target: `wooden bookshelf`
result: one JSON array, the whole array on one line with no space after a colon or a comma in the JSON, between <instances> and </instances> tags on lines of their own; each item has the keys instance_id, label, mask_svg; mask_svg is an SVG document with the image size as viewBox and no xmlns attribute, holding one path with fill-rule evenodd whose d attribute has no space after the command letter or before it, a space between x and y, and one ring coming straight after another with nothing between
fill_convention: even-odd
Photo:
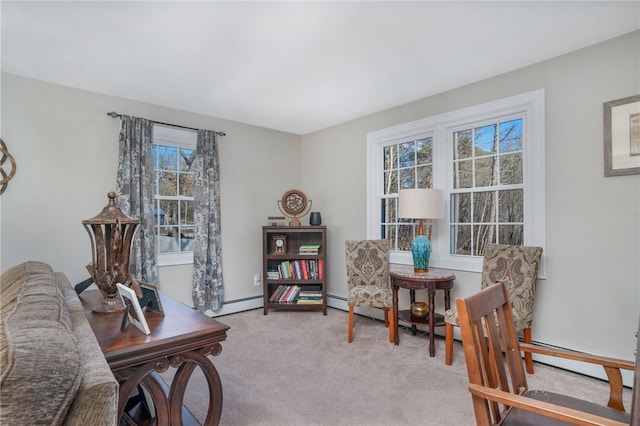
<instances>
[{"instance_id":1,"label":"wooden bookshelf","mask_svg":"<svg viewBox=\"0 0 640 426\"><path fill-rule=\"evenodd\" d=\"M325 316L327 312L326 257L326 226L263 226L263 283L264 315L268 314L269 309L294 310L321 310Z\"/></svg>"}]
</instances>

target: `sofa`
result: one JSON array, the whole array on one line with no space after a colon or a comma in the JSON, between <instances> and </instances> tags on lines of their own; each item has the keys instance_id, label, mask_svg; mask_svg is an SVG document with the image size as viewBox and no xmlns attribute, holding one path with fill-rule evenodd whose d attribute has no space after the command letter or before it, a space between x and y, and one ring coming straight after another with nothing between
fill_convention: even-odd
<instances>
[{"instance_id":1,"label":"sofa","mask_svg":"<svg viewBox=\"0 0 640 426\"><path fill-rule=\"evenodd\" d=\"M73 287L63 273L56 272L46 263L31 261L12 267L0 276L0 425L116 425L119 387L105 359L86 317L80 300Z\"/></svg>"}]
</instances>

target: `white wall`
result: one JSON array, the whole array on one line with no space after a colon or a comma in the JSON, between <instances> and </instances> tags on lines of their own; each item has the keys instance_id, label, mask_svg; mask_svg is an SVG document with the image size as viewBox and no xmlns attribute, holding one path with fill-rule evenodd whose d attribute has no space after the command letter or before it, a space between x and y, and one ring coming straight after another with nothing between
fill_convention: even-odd
<instances>
[{"instance_id":1,"label":"white wall","mask_svg":"<svg viewBox=\"0 0 640 426\"><path fill-rule=\"evenodd\" d=\"M300 136L95 93L78 90L2 73L2 137L17 162L17 172L1 199L1 271L23 261L38 260L49 263L57 270L65 272L73 284L89 278L84 266L90 262L90 240L81 222L96 215L107 203L106 193L115 189L120 120L106 116L109 111L198 128L205 128L224 131L227 135L219 139L221 172L221 214L223 261L226 299L231 300L260 295L262 289L253 286L253 275L261 271L261 226L266 223L266 217L278 212L276 202L286 190L296 186L299 181ZM160 289L191 306L191 266L159 268Z\"/></svg>"},{"instance_id":2,"label":"white wall","mask_svg":"<svg viewBox=\"0 0 640 426\"><path fill-rule=\"evenodd\" d=\"M545 257L547 280L539 280L533 333L533 339L550 344L630 359L633 355L640 302L640 175L604 178L603 167L603 102L640 94L640 31L515 71L304 136L302 140L302 186L314 199L329 230L329 294L346 297L344 247L345 239L366 238L366 134L371 131L538 89L546 89L546 243ZM468 295L479 289L479 274L458 272L452 297Z\"/></svg>"}]
</instances>

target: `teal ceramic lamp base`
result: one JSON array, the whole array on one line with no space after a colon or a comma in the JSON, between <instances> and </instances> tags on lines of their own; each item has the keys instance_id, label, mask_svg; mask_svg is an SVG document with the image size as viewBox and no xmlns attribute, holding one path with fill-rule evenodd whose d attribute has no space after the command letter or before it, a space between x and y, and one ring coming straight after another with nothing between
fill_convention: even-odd
<instances>
[{"instance_id":1,"label":"teal ceramic lamp base","mask_svg":"<svg viewBox=\"0 0 640 426\"><path fill-rule=\"evenodd\" d=\"M424 235L416 235L412 243L412 254L413 258L414 272L427 272L429 265L429 260L431 249L431 245L429 239Z\"/></svg>"}]
</instances>

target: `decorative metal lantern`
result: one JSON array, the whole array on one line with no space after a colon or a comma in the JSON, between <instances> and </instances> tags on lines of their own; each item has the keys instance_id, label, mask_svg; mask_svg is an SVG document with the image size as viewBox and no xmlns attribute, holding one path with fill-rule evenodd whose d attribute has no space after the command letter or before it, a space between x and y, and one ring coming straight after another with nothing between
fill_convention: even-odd
<instances>
[{"instance_id":1,"label":"decorative metal lantern","mask_svg":"<svg viewBox=\"0 0 640 426\"><path fill-rule=\"evenodd\" d=\"M86 266L91 277L98 287L104 298L101 304L93 307L92 312L102 314L106 314L125 311L125 307L120 298L116 284L120 283L133 288L139 298L142 297L139 287L129 272L129 260L132 240L139 224L138 220L127 216L115 203L116 194L112 191L108 193L108 203L98 215L93 218L81 221L90 236L92 252L92 263Z\"/></svg>"}]
</instances>

